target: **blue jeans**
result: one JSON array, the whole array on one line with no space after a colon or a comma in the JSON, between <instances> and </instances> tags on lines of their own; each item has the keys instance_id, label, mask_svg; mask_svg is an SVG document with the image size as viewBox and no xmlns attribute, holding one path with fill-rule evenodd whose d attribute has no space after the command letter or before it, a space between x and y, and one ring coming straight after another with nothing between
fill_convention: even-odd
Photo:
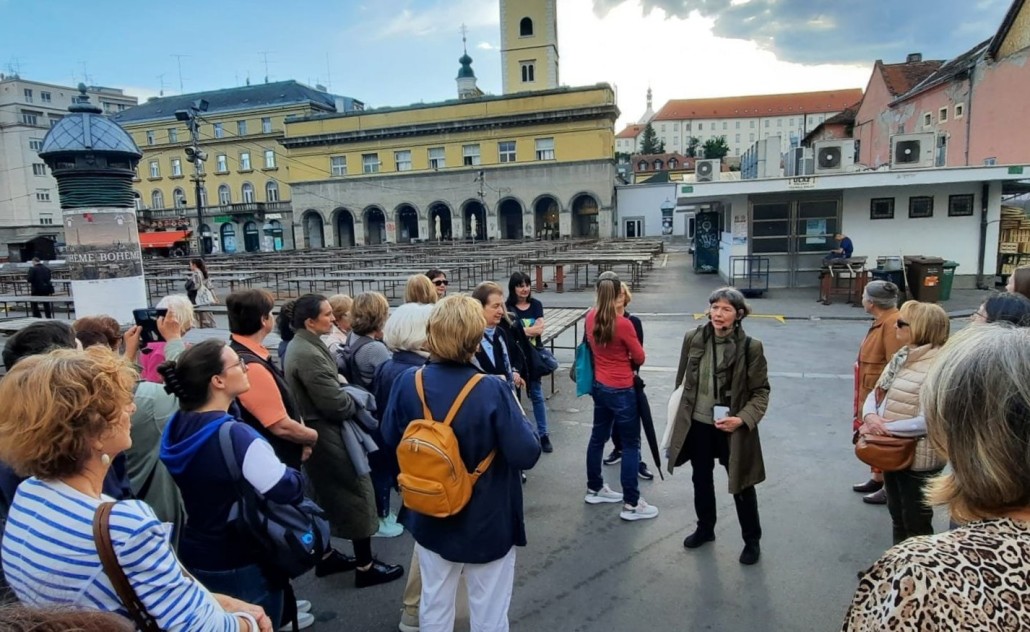
<instances>
[{"instance_id":1,"label":"blue jeans","mask_svg":"<svg viewBox=\"0 0 1030 632\"><path fill-rule=\"evenodd\" d=\"M624 503L635 506L639 501L638 476L640 457L640 425L637 403L636 391L633 387L621 388L613 388L605 386L595 381L591 395L594 402L593 426L587 450L587 468L588 488L595 491L600 489L604 484L601 468L604 447L612 432L613 423L618 431L622 441L621 480Z\"/></svg>"},{"instance_id":2,"label":"blue jeans","mask_svg":"<svg viewBox=\"0 0 1030 632\"><path fill-rule=\"evenodd\" d=\"M196 579L211 592L229 595L250 604L262 607L273 624L273 628L279 627L284 605L284 591L281 587L274 590L258 565L249 565L240 568L224 571L206 571L193 568L189 569Z\"/></svg>"},{"instance_id":3,"label":"blue jeans","mask_svg":"<svg viewBox=\"0 0 1030 632\"><path fill-rule=\"evenodd\" d=\"M541 380L527 381L527 392L532 403L533 413L537 425L538 435L542 437L548 434L546 403Z\"/></svg>"}]
</instances>

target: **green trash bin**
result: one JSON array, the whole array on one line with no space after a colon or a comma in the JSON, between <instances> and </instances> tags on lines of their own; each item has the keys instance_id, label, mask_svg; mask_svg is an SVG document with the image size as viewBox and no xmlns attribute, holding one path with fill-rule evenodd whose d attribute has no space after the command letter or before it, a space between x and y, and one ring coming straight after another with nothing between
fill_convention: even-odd
<instances>
[{"instance_id":1,"label":"green trash bin","mask_svg":"<svg viewBox=\"0 0 1030 632\"><path fill-rule=\"evenodd\" d=\"M942 266L942 274L940 282L939 297L941 301L949 300L957 267L960 265L957 262L948 260L944 262Z\"/></svg>"}]
</instances>

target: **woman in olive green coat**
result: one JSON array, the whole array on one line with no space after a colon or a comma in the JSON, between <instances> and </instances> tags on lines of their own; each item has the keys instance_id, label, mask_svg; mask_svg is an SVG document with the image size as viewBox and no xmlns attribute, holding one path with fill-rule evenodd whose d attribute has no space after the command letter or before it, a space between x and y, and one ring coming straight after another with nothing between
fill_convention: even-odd
<instances>
[{"instance_id":1,"label":"woman in olive green coat","mask_svg":"<svg viewBox=\"0 0 1030 632\"><path fill-rule=\"evenodd\" d=\"M361 588L387 582L402 577L402 566L385 564L372 557L371 537L379 528L372 483L368 474L359 474L346 449L341 432L343 422L353 417L356 411L354 400L341 389L336 366L320 336L330 333L334 321L333 312L327 298L309 293L295 302L292 324L296 334L288 346L284 362L287 383L306 424L318 432L318 440L305 466L315 492L316 500L328 514L333 536L353 540L356 560L339 554L335 564L316 569L316 575L321 576L342 570L357 569L356 585Z\"/></svg>"},{"instance_id":2,"label":"woman in olive green coat","mask_svg":"<svg viewBox=\"0 0 1030 632\"><path fill-rule=\"evenodd\" d=\"M709 297L709 322L685 334L676 380L677 387L683 384L683 394L675 413L668 449L668 472L690 460L698 524L696 531L684 540L684 547L693 549L715 539L714 529L716 520L713 472L716 460L726 468L729 476L729 491L733 495L745 545L739 561L744 564L754 564L759 560L761 531L755 485L765 480L765 469L757 426L767 410L770 390L767 365L761 342L746 335L740 324L750 311L742 294L733 288L720 288Z\"/></svg>"}]
</instances>

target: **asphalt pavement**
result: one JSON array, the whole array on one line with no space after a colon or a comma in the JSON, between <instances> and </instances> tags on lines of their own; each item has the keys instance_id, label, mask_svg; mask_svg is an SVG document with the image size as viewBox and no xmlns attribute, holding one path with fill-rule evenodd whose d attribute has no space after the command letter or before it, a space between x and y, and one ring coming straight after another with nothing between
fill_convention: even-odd
<instances>
[{"instance_id":1,"label":"asphalt pavement","mask_svg":"<svg viewBox=\"0 0 1030 632\"><path fill-rule=\"evenodd\" d=\"M856 586L856 572L872 564L891 544L891 524L885 507L865 505L849 486L866 479L868 470L854 458L851 444L852 366L869 321L860 309L844 305L823 306L815 302L815 289L771 291L769 298L752 301L756 316L745 321L745 330L765 344L772 388L770 409L760 425L768 480L757 487L763 530L761 562L748 568L736 561L743 545L724 471L716 470L719 517L715 542L693 551L684 550L682 541L695 527L689 466L663 481L641 482L642 495L661 510L655 520L627 523L618 518L618 505L585 505L585 450L593 418L590 398L576 398L564 368L555 380L560 391L547 403L554 453L542 456L524 488L529 546L518 550L515 587L510 611L511 629L518 631L634 632L642 630L759 630L801 632L838 629ZM659 433L663 428L683 334L697 325L709 291L719 285L717 278L694 276L685 252L664 258L636 293L629 309L643 317L648 357L643 373ZM396 631L404 582L358 590L348 574L319 580L309 575L297 582L297 594L313 602L317 631ZM408 564L413 543L409 533L390 540L374 539L375 553L387 562ZM964 326L964 316L977 307L986 293L959 290L945 307L955 315L954 328ZM545 307L589 305L590 293L540 294ZM604 467L606 482L619 489L618 466ZM571 360L571 351L556 354L566 367ZM946 528L946 517L938 511L937 528ZM573 345L571 331L561 342Z\"/></svg>"}]
</instances>

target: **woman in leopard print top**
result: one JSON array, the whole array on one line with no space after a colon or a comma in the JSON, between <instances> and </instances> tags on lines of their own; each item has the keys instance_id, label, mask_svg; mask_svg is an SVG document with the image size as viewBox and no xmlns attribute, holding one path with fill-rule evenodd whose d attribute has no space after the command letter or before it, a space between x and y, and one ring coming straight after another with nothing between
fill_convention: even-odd
<instances>
[{"instance_id":1,"label":"woman in leopard print top","mask_svg":"<svg viewBox=\"0 0 1030 632\"><path fill-rule=\"evenodd\" d=\"M1030 329L991 324L967 327L946 345L923 385L921 396L930 442L952 464L952 472L936 479L929 488L927 502L947 506L954 519L966 525L943 534L911 538L891 549L863 575L841 630L846 631L1001 631L1030 630L1030 385L1024 377L1030 373Z\"/></svg>"}]
</instances>

